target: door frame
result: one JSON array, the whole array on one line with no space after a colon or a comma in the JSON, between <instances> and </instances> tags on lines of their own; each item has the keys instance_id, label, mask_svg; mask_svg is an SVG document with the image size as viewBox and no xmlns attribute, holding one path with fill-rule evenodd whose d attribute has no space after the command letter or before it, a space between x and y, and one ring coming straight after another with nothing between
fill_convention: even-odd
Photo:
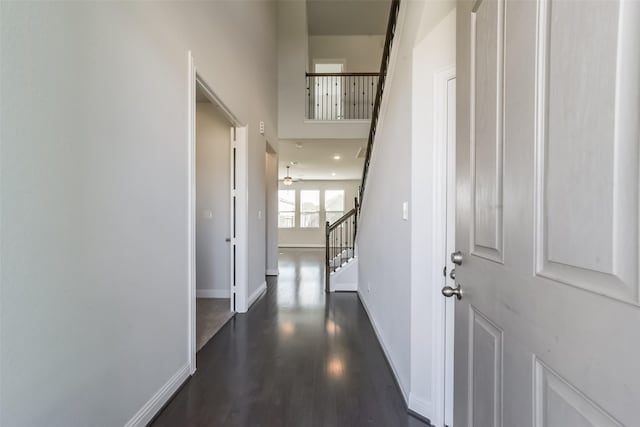
<instances>
[{"instance_id":1,"label":"door frame","mask_svg":"<svg viewBox=\"0 0 640 427\"><path fill-rule=\"evenodd\" d=\"M442 425L453 426L453 369L454 317L455 303L453 299L443 297L441 293L443 285L442 271L446 265L446 273L444 283L450 284L449 273L454 266L450 261L448 252L455 247L455 219L456 141L449 141L449 103L448 95L449 83L456 80L456 67L450 67L434 75L434 146L434 194L433 255L433 289L434 303L432 308L433 330L433 349L432 370L434 377L432 388L434 421L444 420Z\"/></svg>"},{"instance_id":2,"label":"door frame","mask_svg":"<svg viewBox=\"0 0 640 427\"><path fill-rule=\"evenodd\" d=\"M198 72L193 54L189 50L188 55L188 104L187 108L188 124L188 221L188 249L187 254L188 268L188 356L191 376L195 373L196 367L196 107L196 88L199 87L212 104L217 107L228 122L232 125L230 129L231 141L230 171L231 175L230 201L231 217L230 223L231 243L230 248L231 260L230 281L229 286L231 310L237 312L247 312L247 232L248 217L247 194L248 174L247 161L248 135L247 128L212 89ZM233 205L234 196L236 200L235 216ZM234 245L236 249L235 263L233 255ZM232 308L235 296L235 310Z\"/></svg>"}]
</instances>

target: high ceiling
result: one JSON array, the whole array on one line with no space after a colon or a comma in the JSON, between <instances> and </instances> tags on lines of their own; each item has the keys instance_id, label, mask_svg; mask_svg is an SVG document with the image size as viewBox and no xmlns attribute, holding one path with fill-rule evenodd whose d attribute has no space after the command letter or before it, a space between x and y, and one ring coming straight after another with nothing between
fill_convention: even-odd
<instances>
[{"instance_id":1,"label":"high ceiling","mask_svg":"<svg viewBox=\"0 0 640 427\"><path fill-rule=\"evenodd\" d=\"M319 35L382 35L386 34L386 28L390 6L390 0L307 0L308 30L310 36Z\"/></svg>"},{"instance_id":2,"label":"high ceiling","mask_svg":"<svg viewBox=\"0 0 640 427\"><path fill-rule=\"evenodd\" d=\"M283 179L287 174L286 166L290 165L290 174L294 180L300 179L305 180L349 180L361 178L364 159L364 150L366 146L366 140L343 140L333 139L331 140L281 140L279 144L279 179ZM361 152L360 158L355 157ZM333 159L338 155L340 159Z\"/></svg>"}]
</instances>

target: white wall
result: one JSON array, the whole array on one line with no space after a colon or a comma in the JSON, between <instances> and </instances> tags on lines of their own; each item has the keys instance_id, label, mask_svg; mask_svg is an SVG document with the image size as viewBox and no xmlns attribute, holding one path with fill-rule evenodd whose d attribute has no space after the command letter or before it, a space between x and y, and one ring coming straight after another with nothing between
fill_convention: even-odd
<instances>
[{"instance_id":1,"label":"white wall","mask_svg":"<svg viewBox=\"0 0 640 427\"><path fill-rule=\"evenodd\" d=\"M296 228L279 228L279 247L325 247L325 225L326 219L324 213L324 190L344 190L345 194L345 213L354 207L354 199L358 194L359 180L304 180L306 181L294 182L291 186L286 186L281 182L279 182L279 188L285 190L296 190L296 208L299 212L300 206L300 190L320 190L320 203L321 207L320 222L320 228L299 228L299 215L296 215Z\"/></svg>"},{"instance_id":2,"label":"white wall","mask_svg":"<svg viewBox=\"0 0 640 427\"><path fill-rule=\"evenodd\" d=\"M279 232L278 227L278 154L269 149L265 156L266 202L266 213L265 217L266 221L266 273L269 275L278 275L278 258L279 254L278 247L278 236Z\"/></svg>"},{"instance_id":3,"label":"white wall","mask_svg":"<svg viewBox=\"0 0 640 427\"><path fill-rule=\"evenodd\" d=\"M193 50L199 73L249 129L249 193L250 293L264 280L264 222L258 219L257 211L264 208L264 164L265 138L276 140L276 8L272 2L0 2L0 127L1 131L0 172L0 258L3 264L0 273L0 425L81 425L123 425L138 413L142 424L148 414L138 412L146 404L155 409L177 384L188 373L187 316L188 266L188 175L187 164L188 50ZM258 135L258 120L265 120L267 136ZM167 395L155 394L167 384Z\"/></svg>"},{"instance_id":4,"label":"white wall","mask_svg":"<svg viewBox=\"0 0 640 427\"><path fill-rule=\"evenodd\" d=\"M344 72L378 72L380 68L385 39L385 35L374 35L348 36L309 36L309 70L313 71L313 59L342 59L346 60Z\"/></svg>"},{"instance_id":5,"label":"white wall","mask_svg":"<svg viewBox=\"0 0 640 427\"><path fill-rule=\"evenodd\" d=\"M281 1L277 3L278 15L278 29L277 33L278 45L278 135L280 139L322 139L329 138L352 139L361 139L368 137L369 121L358 121L331 123L305 122L306 85L305 76L309 63L306 1Z\"/></svg>"},{"instance_id":6,"label":"white wall","mask_svg":"<svg viewBox=\"0 0 640 427\"><path fill-rule=\"evenodd\" d=\"M426 261L412 253L412 234L416 223L424 220L421 213L415 210L413 195L429 185L426 181L414 181L413 168L429 168L428 159L421 159L416 165L411 161L414 154L412 109L414 97L421 96L411 82L426 78L426 84L433 84L432 76L414 75L413 49L456 4L451 1L432 1L428 2L402 2L397 36L392 55L393 61L387 84L364 196L358 234L359 262L359 294L369 314L407 401L413 392L414 374L421 375L412 364L412 332L417 328L428 328L429 324L413 324L411 309L415 306L424 311L430 310L422 302L419 295L414 295L412 287L412 264ZM402 205L405 201L409 203L410 212L409 221L402 220ZM416 355L415 365L422 367L430 365L428 360L419 360L424 354ZM425 144L423 139L415 144ZM412 409L423 410L412 405Z\"/></svg>"},{"instance_id":7,"label":"white wall","mask_svg":"<svg viewBox=\"0 0 640 427\"><path fill-rule=\"evenodd\" d=\"M197 103L196 118L196 283L198 297L229 297L230 277L230 244L224 240L230 236L230 126L219 110L210 103Z\"/></svg>"}]
</instances>

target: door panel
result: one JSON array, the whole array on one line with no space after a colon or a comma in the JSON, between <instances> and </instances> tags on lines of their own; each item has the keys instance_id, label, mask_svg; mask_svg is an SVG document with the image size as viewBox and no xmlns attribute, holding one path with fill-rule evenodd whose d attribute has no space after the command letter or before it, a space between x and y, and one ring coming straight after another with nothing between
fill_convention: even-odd
<instances>
[{"instance_id":1,"label":"door panel","mask_svg":"<svg viewBox=\"0 0 640 427\"><path fill-rule=\"evenodd\" d=\"M502 423L501 411L502 399L502 359L503 355L502 336L502 331L470 304L469 308L470 328L469 352L470 368L469 384L470 384L469 404L473 426L485 426L500 427Z\"/></svg>"},{"instance_id":2,"label":"door panel","mask_svg":"<svg viewBox=\"0 0 640 427\"><path fill-rule=\"evenodd\" d=\"M463 264L456 267L456 280L463 290L463 299L456 302L454 425L478 427L502 425L522 427L589 426L640 426L640 297L638 271L639 258L640 58L640 2L633 0L583 1L545 0L509 1L458 2L457 41L456 249L463 253Z\"/></svg>"},{"instance_id":3,"label":"door panel","mask_svg":"<svg viewBox=\"0 0 640 427\"><path fill-rule=\"evenodd\" d=\"M581 393L565 380L548 368L540 360L535 360L535 399L534 403L535 419L535 427L554 426L562 425L576 427L619 427L622 425L612 418L594 403Z\"/></svg>"},{"instance_id":4,"label":"door panel","mask_svg":"<svg viewBox=\"0 0 640 427\"><path fill-rule=\"evenodd\" d=\"M473 192L473 215L472 250L474 254L498 261L502 261L502 152L503 148L502 127L502 86L504 1L477 2L472 15L471 66L471 140Z\"/></svg>"},{"instance_id":5,"label":"door panel","mask_svg":"<svg viewBox=\"0 0 640 427\"><path fill-rule=\"evenodd\" d=\"M638 42L637 22L631 22L621 28L620 16L625 12L620 2L594 2L587 7L577 7L574 3L546 0L541 6L538 28L538 103L537 171L540 178L537 203L538 224L537 231L537 272L540 276L631 302L638 303L638 120L620 121L622 110L637 110L637 87L637 79L618 79L618 56L638 61L640 53L629 37ZM590 191L573 191L577 182ZM636 26L636 31L627 31L629 24ZM635 90L636 96L623 95Z\"/></svg>"}]
</instances>

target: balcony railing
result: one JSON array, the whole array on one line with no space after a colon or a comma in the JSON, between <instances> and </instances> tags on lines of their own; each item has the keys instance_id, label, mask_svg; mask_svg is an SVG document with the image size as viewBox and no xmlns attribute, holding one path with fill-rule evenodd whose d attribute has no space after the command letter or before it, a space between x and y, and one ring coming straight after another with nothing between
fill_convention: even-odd
<instances>
[{"instance_id":1,"label":"balcony railing","mask_svg":"<svg viewBox=\"0 0 640 427\"><path fill-rule=\"evenodd\" d=\"M378 84L379 73L373 72L369 73L306 73L306 89L305 116L306 120L330 121L351 120L369 120L372 116Z\"/></svg>"}]
</instances>

